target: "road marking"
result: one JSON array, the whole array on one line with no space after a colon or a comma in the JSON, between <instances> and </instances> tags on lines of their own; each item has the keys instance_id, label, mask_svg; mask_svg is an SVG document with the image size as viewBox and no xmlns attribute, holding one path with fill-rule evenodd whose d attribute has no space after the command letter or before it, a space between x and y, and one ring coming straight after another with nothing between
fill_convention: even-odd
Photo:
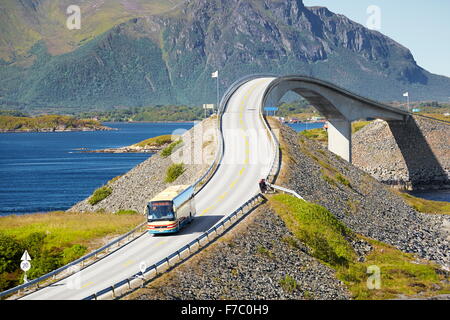
<instances>
[{"instance_id":1,"label":"road marking","mask_svg":"<svg viewBox=\"0 0 450 320\"><path fill-rule=\"evenodd\" d=\"M154 247L157 247L162 245L166 243L167 242L169 241L167 240L163 240L154 245Z\"/></svg>"},{"instance_id":2,"label":"road marking","mask_svg":"<svg viewBox=\"0 0 450 320\"><path fill-rule=\"evenodd\" d=\"M92 282L89 282L81 286L81 288L85 288L90 286L95 283L91 281Z\"/></svg>"},{"instance_id":3,"label":"road marking","mask_svg":"<svg viewBox=\"0 0 450 320\"><path fill-rule=\"evenodd\" d=\"M136 261L134 260L128 260L127 262L122 265L125 267L126 267L132 264L136 263Z\"/></svg>"},{"instance_id":4,"label":"road marking","mask_svg":"<svg viewBox=\"0 0 450 320\"><path fill-rule=\"evenodd\" d=\"M261 80L256 83L250 88L248 93L244 96L244 100L242 102L240 106L240 113L239 117L241 126L240 130L243 137L245 141L245 153L246 155L245 164L239 172L239 176L242 176L246 170L249 160L249 156L250 152L249 147L249 140L246 134L247 127L246 127L243 119L244 115L245 106L248 100L250 95L252 95L256 87L265 80ZM212 205L207 208L203 210L199 216L203 216L205 214L209 212L216 207L221 202L226 198L229 192L227 191L220 195L217 199ZM230 184L229 189L233 189L239 180L239 177Z\"/></svg>"}]
</instances>

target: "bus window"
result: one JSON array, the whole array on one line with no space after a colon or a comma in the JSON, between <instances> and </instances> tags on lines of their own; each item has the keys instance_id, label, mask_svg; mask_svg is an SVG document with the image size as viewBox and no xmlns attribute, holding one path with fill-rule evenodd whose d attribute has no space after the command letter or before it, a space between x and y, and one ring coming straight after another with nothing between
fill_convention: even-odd
<instances>
[{"instance_id":1,"label":"bus window","mask_svg":"<svg viewBox=\"0 0 450 320\"><path fill-rule=\"evenodd\" d=\"M174 215L172 203L167 201L165 202L152 202L148 204L148 220L150 221L167 220L172 220L175 218Z\"/></svg>"}]
</instances>

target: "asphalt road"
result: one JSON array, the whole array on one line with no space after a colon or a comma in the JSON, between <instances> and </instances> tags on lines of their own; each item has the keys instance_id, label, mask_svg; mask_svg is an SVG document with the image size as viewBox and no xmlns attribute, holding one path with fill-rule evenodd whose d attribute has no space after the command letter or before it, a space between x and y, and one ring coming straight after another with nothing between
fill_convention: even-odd
<instances>
[{"instance_id":1,"label":"asphalt road","mask_svg":"<svg viewBox=\"0 0 450 320\"><path fill-rule=\"evenodd\" d=\"M196 205L197 213L193 222L176 235L154 236L146 234L115 252L69 277L24 297L23 299L50 300L80 300L139 272L141 263L150 266L189 243L242 205L246 201L259 192L258 181L269 174L271 161L274 153L272 144L263 123L258 110L265 89L274 78L261 78L247 83L240 87L232 96L223 115L223 125L225 149L223 160L215 175L196 197Z\"/></svg>"}]
</instances>

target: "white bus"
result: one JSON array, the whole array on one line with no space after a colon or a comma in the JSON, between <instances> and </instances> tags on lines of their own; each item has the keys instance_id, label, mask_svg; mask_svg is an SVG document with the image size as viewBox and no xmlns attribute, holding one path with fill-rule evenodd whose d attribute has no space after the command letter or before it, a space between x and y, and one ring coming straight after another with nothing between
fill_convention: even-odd
<instances>
[{"instance_id":1,"label":"white bus","mask_svg":"<svg viewBox=\"0 0 450 320\"><path fill-rule=\"evenodd\" d=\"M184 226L192 221L196 213L193 193L193 189L191 186L181 185L169 187L149 201L146 207L146 212L148 221L148 225L147 229L150 234L175 233L182 229Z\"/></svg>"}]
</instances>

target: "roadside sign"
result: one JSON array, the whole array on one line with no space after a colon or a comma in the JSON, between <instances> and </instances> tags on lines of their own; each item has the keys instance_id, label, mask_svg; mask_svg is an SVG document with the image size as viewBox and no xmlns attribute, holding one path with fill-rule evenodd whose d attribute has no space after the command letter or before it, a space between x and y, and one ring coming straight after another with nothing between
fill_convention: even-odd
<instances>
[{"instance_id":1,"label":"roadside sign","mask_svg":"<svg viewBox=\"0 0 450 320\"><path fill-rule=\"evenodd\" d=\"M29 271L31 267L31 263L29 261L25 260L21 262L20 267L24 272L25 272Z\"/></svg>"},{"instance_id":2,"label":"roadside sign","mask_svg":"<svg viewBox=\"0 0 450 320\"><path fill-rule=\"evenodd\" d=\"M21 258L21 261L28 261L32 260L30 256L27 251L26 249Z\"/></svg>"},{"instance_id":3,"label":"roadside sign","mask_svg":"<svg viewBox=\"0 0 450 320\"><path fill-rule=\"evenodd\" d=\"M27 283L28 281L26 272L30 270L31 266L30 260L32 260L27 250L26 249L21 258L20 268L25 272L24 277L24 283Z\"/></svg>"}]
</instances>

